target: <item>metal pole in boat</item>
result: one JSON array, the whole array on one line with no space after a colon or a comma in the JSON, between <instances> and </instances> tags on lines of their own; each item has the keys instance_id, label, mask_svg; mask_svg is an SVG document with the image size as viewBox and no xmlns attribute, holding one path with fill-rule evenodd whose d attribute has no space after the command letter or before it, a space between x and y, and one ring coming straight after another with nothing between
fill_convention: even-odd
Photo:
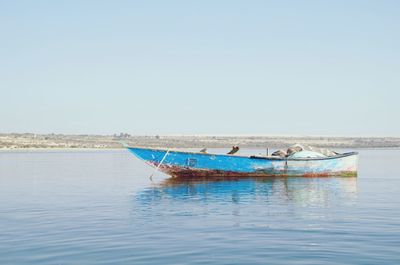
<instances>
[{"instance_id":1,"label":"metal pole in boat","mask_svg":"<svg viewBox=\"0 0 400 265\"><path fill-rule=\"evenodd\" d=\"M157 166L156 168L149 177L149 178L152 182L153 178L152 180L153 175L157 172L159 168L164 161L168 154L170 150L169 148L160 162Z\"/></svg>"}]
</instances>

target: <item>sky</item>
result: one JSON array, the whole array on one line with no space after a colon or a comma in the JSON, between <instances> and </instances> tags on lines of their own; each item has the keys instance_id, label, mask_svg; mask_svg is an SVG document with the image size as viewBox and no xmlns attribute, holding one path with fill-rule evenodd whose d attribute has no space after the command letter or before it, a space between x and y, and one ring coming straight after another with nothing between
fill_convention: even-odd
<instances>
[{"instance_id":1,"label":"sky","mask_svg":"<svg viewBox=\"0 0 400 265\"><path fill-rule=\"evenodd\" d=\"M325 135L350 136L400 136L400 1L322 1L206 1L84 1L10 1L0 0L0 133L18 132L81 134L110 134L122 132L140 135L196 134L221 135Z\"/></svg>"}]
</instances>

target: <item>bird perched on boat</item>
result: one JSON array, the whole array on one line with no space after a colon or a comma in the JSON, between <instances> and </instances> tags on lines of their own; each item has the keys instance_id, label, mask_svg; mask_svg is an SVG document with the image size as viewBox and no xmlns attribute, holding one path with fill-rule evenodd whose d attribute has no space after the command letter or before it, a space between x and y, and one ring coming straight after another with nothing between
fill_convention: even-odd
<instances>
[{"instance_id":1,"label":"bird perched on boat","mask_svg":"<svg viewBox=\"0 0 400 265\"><path fill-rule=\"evenodd\" d=\"M238 152L239 151L239 147L237 146L232 146L231 152L230 150L227 154L234 154Z\"/></svg>"},{"instance_id":2,"label":"bird perched on boat","mask_svg":"<svg viewBox=\"0 0 400 265\"><path fill-rule=\"evenodd\" d=\"M201 153L207 153L207 148L204 148L199 151Z\"/></svg>"}]
</instances>

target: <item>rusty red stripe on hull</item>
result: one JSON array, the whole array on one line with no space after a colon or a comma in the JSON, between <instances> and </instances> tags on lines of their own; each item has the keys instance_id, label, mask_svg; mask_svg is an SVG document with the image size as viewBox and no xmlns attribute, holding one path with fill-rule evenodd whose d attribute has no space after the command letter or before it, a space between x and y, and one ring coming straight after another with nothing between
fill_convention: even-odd
<instances>
[{"instance_id":1,"label":"rusty red stripe on hull","mask_svg":"<svg viewBox=\"0 0 400 265\"><path fill-rule=\"evenodd\" d=\"M357 173L353 171L331 172L305 173L297 173L281 171L267 172L264 171L260 172L254 172L244 173L229 171L215 170L203 169L199 169L184 167L161 165L160 170L164 173L174 177L189 178L220 178L218 177L227 178L232 178L255 177L287 177L291 176L312 177L320 177L339 176L343 176L350 177L357 176Z\"/></svg>"}]
</instances>

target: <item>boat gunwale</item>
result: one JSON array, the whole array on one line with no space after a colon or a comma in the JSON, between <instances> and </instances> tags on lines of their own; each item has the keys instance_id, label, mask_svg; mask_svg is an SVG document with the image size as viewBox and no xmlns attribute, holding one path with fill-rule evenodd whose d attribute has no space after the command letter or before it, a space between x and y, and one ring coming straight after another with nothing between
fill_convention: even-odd
<instances>
[{"instance_id":1,"label":"boat gunwale","mask_svg":"<svg viewBox=\"0 0 400 265\"><path fill-rule=\"evenodd\" d=\"M163 148L140 147L134 147L128 146L125 148L130 149L141 149L159 151L167 152L172 153L177 153L192 154L196 155L215 156L236 157L240 158L257 159L263 160L284 161L315 161L324 160L337 159L351 156L358 155L358 152L348 152L328 157L303 158L275 157L254 156L234 155L224 154L216 154L208 153L194 152L186 151L174 150Z\"/></svg>"}]
</instances>

